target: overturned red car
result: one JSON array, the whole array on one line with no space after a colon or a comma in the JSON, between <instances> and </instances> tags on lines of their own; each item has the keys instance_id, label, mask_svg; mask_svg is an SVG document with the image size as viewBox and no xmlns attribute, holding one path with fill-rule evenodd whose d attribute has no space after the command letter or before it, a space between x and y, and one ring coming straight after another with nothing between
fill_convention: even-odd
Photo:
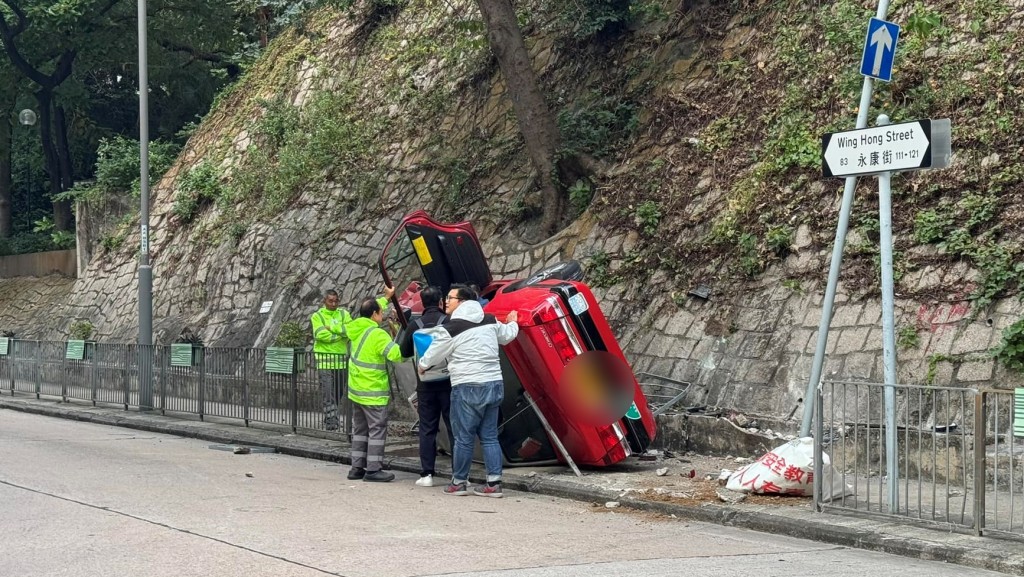
<instances>
[{"instance_id":1,"label":"overturned red car","mask_svg":"<svg viewBox=\"0 0 1024 577\"><path fill-rule=\"evenodd\" d=\"M433 221L425 211L417 211L405 217L386 243L378 263L386 285L397 288L393 301L407 315L397 315L404 328L423 310L417 292L427 285L437 285L445 294L454 283L480 286L485 311L503 319L510 311L518 311L520 333L513 342L503 347L501 357L505 394L499 417L499 440L507 466L567 462L564 452L578 465L609 466L648 449L656 434L655 420L644 395L590 289L581 280L584 274L578 262L568 261L549 266L525 279L494 280L474 229L469 222L443 224ZM594 413L580 410L578 401L594 388L576 387L576 375L599 371L615 375L620 401L605 405L617 407L607 419L587 418Z\"/></svg>"}]
</instances>

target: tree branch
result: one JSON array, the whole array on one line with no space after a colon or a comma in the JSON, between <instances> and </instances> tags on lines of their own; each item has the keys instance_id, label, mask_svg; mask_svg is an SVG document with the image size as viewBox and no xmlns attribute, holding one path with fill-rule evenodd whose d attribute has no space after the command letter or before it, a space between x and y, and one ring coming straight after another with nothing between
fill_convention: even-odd
<instances>
[{"instance_id":1,"label":"tree branch","mask_svg":"<svg viewBox=\"0 0 1024 577\"><path fill-rule=\"evenodd\" d=\"M27 24L27 17L24 11L17 5L8 0L3 0L3 4L7 6L17 16L18 21L12 32L12 37L15 37L22 33L26 28ZM0 20L5 27L7 27L6 18L0 15Z\"/></svg>"},{"instance_id":2,"label":"tree branch","mask_svg":"<svg viewBox=\"0 0 1024 577\"><path fill-rule=\"evenodd\" d=\"M220 65L227 70L230 77L234 78L241 74L241 68L238 64L231 62L221 54L202 51L193 47L182 44L169 40L160 40L159 45L169 51L187 54L195 60L199 60Z\"/></svg>"}]
</instances>

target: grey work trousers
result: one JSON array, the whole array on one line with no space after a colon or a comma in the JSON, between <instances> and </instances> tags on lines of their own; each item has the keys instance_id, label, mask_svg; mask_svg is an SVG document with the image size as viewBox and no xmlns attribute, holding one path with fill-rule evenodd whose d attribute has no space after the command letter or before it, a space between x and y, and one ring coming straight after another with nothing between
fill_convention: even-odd
<instances>
[{"instance_id":1,"label":"grey work trousers","mask_svg":"<svg viewBox=\"0 0 1024 577\"><path fill-rule=\"evenodd\" d=\"M382 469L387 433L388 406L370 406L353 403L353 431L351 457L353 468L364 468L368 474Z\"/></svg>"},{"instance_id":2,"label":"grey work trousers","mask_svg":"<svg viewBox=\"0 0 1024 577\"><path fill-rule=\"evenodd\" d=\"M349 402L347 395L345 369L318 369L318 377L323 399L324 425L327 431L339 431L343 415L347 415ZM339 399L342 411L339 413Z\"/></svg>"}]
</instances>

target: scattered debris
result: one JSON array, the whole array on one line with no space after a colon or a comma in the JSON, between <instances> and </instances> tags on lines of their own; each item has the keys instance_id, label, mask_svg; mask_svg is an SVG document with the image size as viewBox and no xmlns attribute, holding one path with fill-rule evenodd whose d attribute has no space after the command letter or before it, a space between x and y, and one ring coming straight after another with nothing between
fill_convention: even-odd
<instances>
[{"instance_id":1,"label":"scattered debris","mask_svg":"<svg viewBox=\"0 0 1024 577\"><path fill-rule=\"evenodd\" d=\"M266 453L276 453L277 449L273 447L252 446L242 445L220 444L208 445L208 449L233 452L235 454Z\"/></svg>"},{"instance_id":2,"label":"scattered debris","mask_svg":"<svg viewBox=\"0 0 1024 577\"><path fill-rule=\"evenodd\" d=\"M722 469L717 479L719 484L724 486L727 482L733 471L726 469Z\"/></svg>"},{"instance_id":3,"label":"scattered debris","mask_svg":"<svg viewBox=\"0 0 1024 577\"><path fill-rule=\"evenodd\" d=\"M609 501L605 503L605 507L610 509L613 508L618 508L621 504L617 501Z\"/></svg>"},{"instance_id":4,"label":"scattered debris","mask_svg":"<svg viewBox=\"0 0 1024 577\"><path fill-rule=\"evenodd\" d=\"M745 500L748 494L729 490L722 488L716 490L716 494L721 501L730 504L737 504Z\"/></svg>"},{"instance_id":5,"label":"scattered debris","mask_svg":"<svg viewBox=\"0 0 1024 577\"><path fill-rule=\"evenodd\" d=\"M732 415L732 421L738 426L742 428L747 428L751 421L748 417L740 413L735 413L737 414Z\"/></svg>"},{"instance_id":6,"label":"scattered debris","mask_svg":"<svg viewBox=\"0 0 1024 577\"><path fill-rule=\"evenodd\" d=\"M247 472L246 471L245 476L249 478L253 478L254 476L255 475L251 472Z\"/></svg>"},{"instance_id":7,"label":"scattered debris","mask_svg":"<svg viewBox=\"0 0 1024 577\"><path fill-rule=\"evenodd\" d=\"M669 470L667 467L663 467L656 470L656 475L659 476L665 476L668 474Z\"/></svg>"},{"instance_id":8,"label":"scattered debris","mask_svg":"<svg viewBox=\"0 0 1024 577\"><path fill-rule=\"evenodd\" d=\"M537 476L537 473L534 471L530 471L526 476L532 478Z\"/></svg>"},{"instance_id":9,"label":"scattered debris","mask_svg":"<svg viewBox=\"0 0 1024 577\"><path fill-rule=\"evenodd\" d=\"M746 464L751 463L754 461L752 459L744 457L736 457L734 460L735 463L740 464Z\"/></svg>"},{"instance_id":10,"label":"scattered debris","mask_svg":"<svg viewBox=\"0 0 1024 577\"><path fill-rule=\"evenodd\" d=\"M663 453L664 458L668 459L669 458L675 458L675 454L668 450L664 450Z\"/></svg>"}]
</instances>

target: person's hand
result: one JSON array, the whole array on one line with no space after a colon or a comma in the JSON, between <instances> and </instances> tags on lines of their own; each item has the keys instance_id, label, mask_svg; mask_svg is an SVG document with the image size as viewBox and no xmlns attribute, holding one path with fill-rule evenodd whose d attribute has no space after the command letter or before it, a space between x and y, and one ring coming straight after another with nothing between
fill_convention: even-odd
<instances>
[{"instance_id":1,"label":"person's hand","mask_svg":"<svg viewBox=\"0 0 1024 577\"><path fill-rule=\"evenodd\" d=\"M393 287L384 286L383 290L383 294L384 298L390 300L394 294L395 290Z\"/></svg>"},{"instance_id":2,"label":"person's hand","mask_svg":"<svg viewBox=\"0 0 1024 577\"><path fill-rule=\"evenodd\" d=\"M420 375L424 375L426 371L427 370L421 367L417 367L418 371L418 372Z\"/></svg>"},{"instance_id":3,"label":"person's hand","mask_svg":"<svg viewBox=\"0 0 1024 577\"><path fill-rule=\"evenodd\" d=\"M508 323L517 323L518 319L518 312L514 310L509 313L506 318L505 322Z\"/></svg>"}]
</instances>

